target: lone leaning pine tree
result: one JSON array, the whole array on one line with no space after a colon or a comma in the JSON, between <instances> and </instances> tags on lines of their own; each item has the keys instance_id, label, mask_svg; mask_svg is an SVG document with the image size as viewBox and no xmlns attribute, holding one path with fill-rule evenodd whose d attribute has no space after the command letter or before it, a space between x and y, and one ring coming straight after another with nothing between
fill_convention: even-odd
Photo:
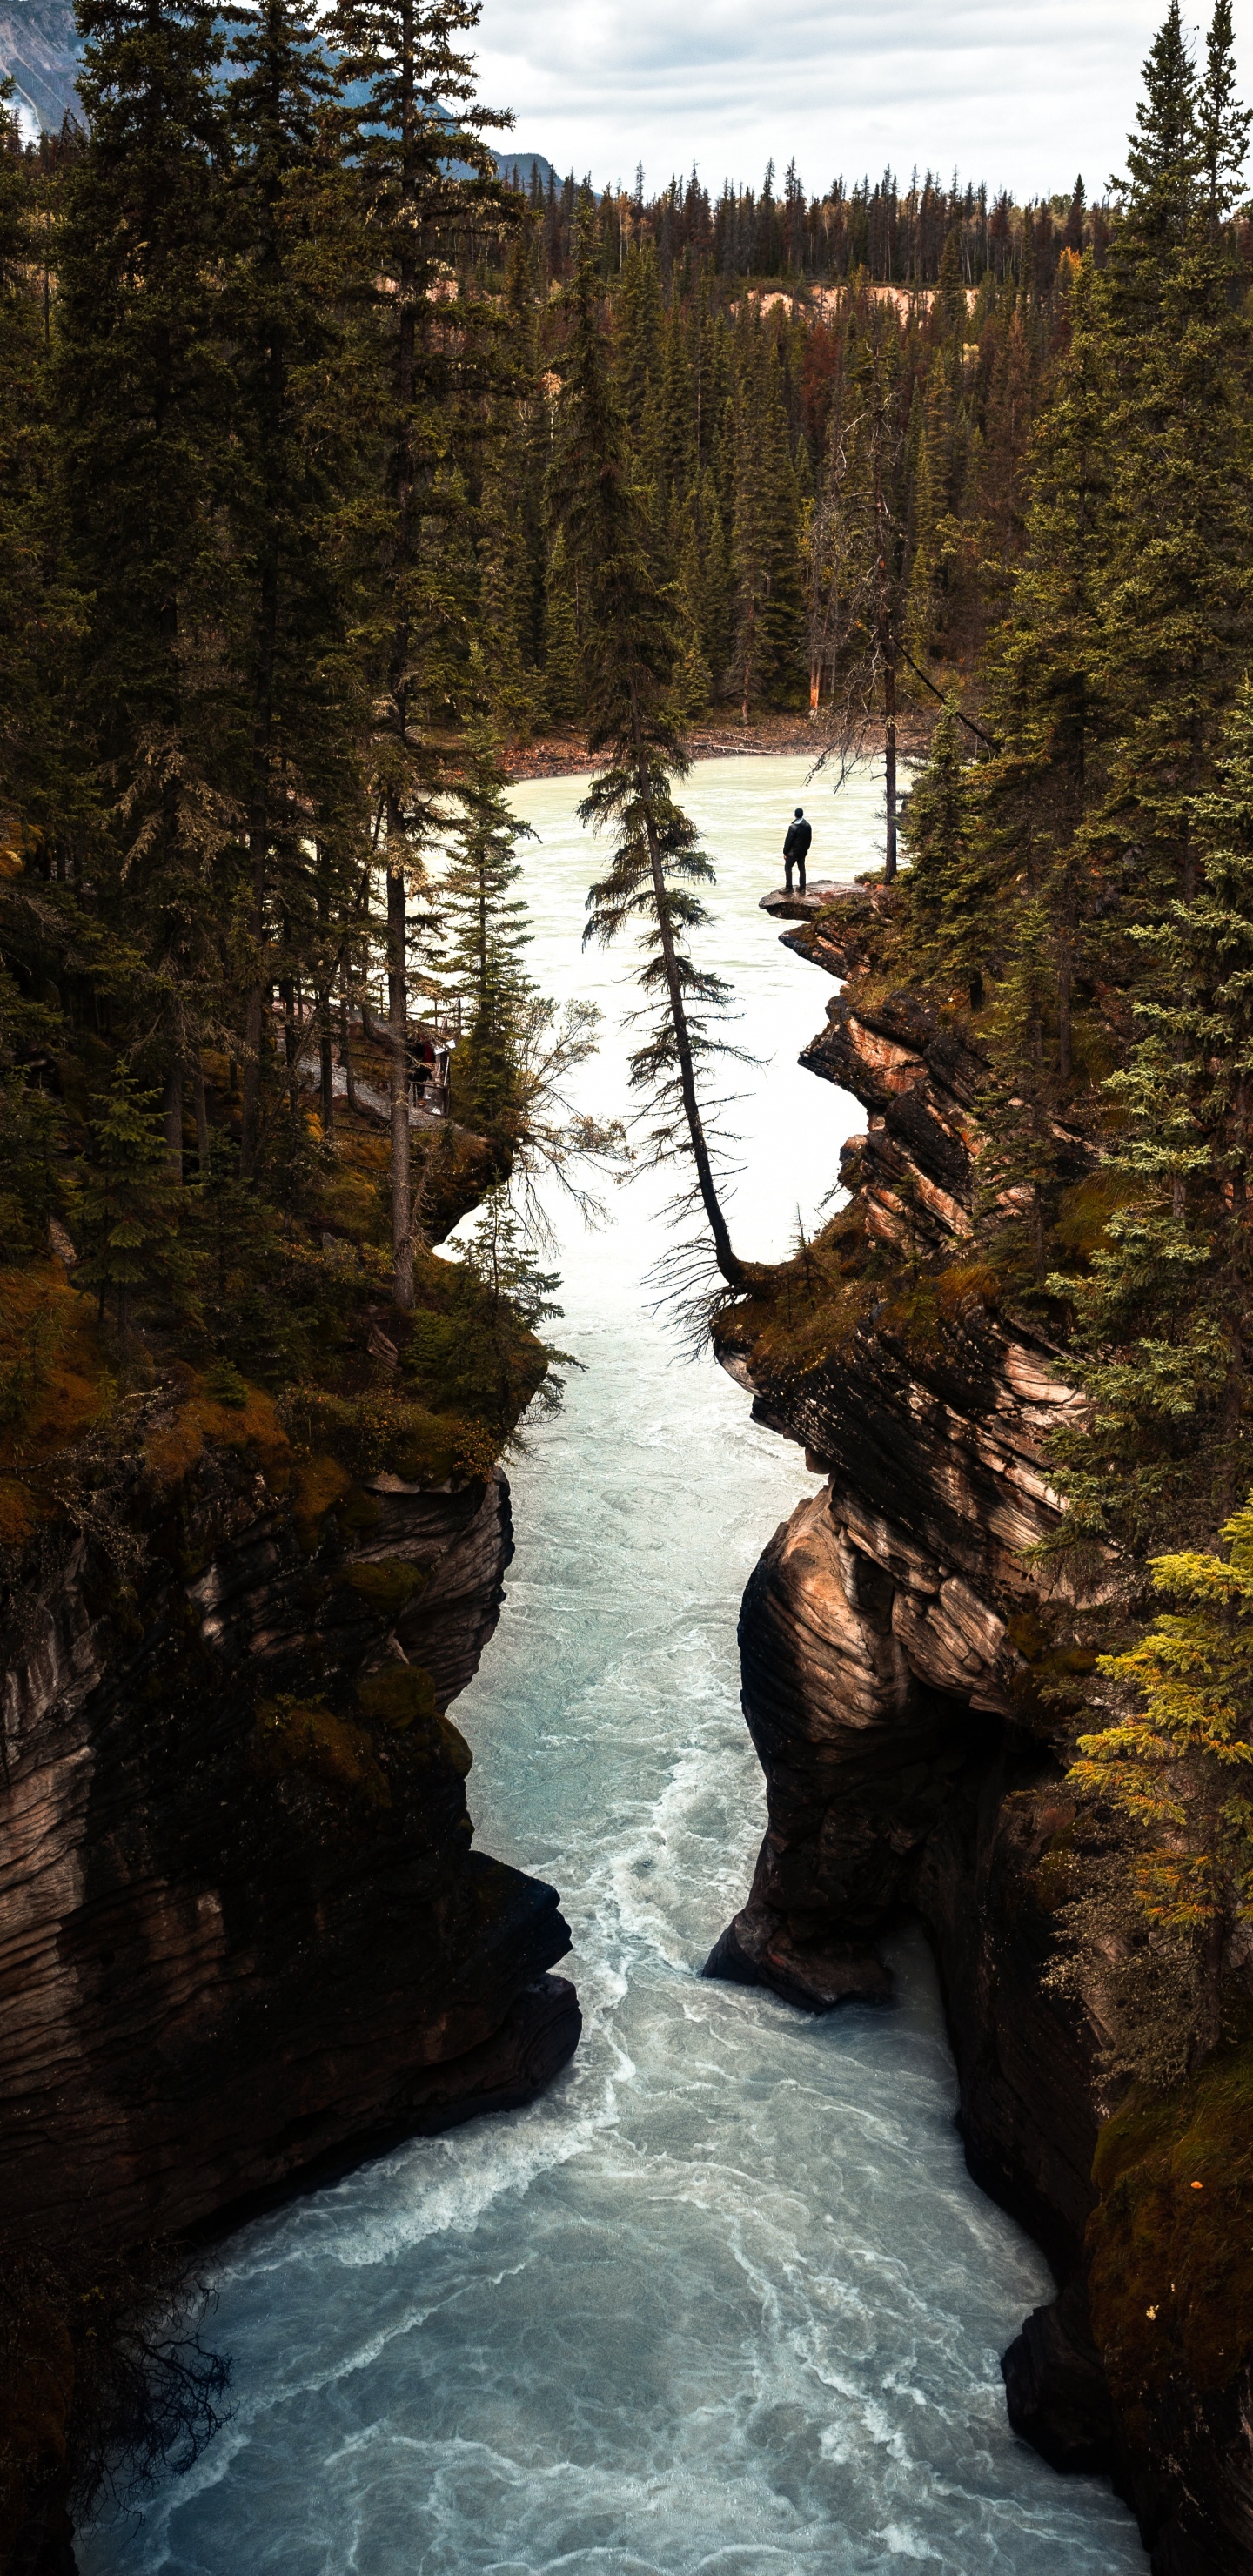
<instances>
[{"instance_id":1,"label":"lone leaning pine tree","mask_svg":"<svg viewBox=\"0 0 1253 2576\"><path fill-rule=\"evenodd\" d=\"M652 1095L660 1116L651 1141L657 1161L688 1151L721 1278L732 1288L743 1288L747 1275L730 1239L697 1090L698 1063L731 1050L710 1035L707 1016L724 1011L730 997L724 982L694 965L685 937L709 918L695 888L713 881L711 862L698 848L695 828L673 799L670 783L689 769L673 703L679 644L673 611L653 572L654 542L644 502L626 471L622 425L609 383L597 314L597 283L584 253L575 285L575 324L561 409L566 541L586 605L583 648L590 751L604 760L579 813L584 820L617 828L612 868L589 892L586 938L607 945L626 927L640 925L646 954L638 979L647 997L663 1006L631 1060L631 1087Z\"/></svg>"}]
</instances>

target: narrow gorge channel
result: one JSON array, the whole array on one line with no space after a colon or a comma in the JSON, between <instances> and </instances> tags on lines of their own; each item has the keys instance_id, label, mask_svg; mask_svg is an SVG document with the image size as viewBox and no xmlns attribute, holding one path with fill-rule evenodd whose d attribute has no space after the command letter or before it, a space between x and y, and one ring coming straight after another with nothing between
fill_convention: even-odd
<instances>
[{"instance_id":1,"label":"narrow gorge channel","mask_svg":"<svg viewBox=\"0 0 1253 2576\"><path fill-rule=\"evenodd\" d=\"M574 2063L531 2108L407 2146L244 2230L215 2259L214 2342L234 2355L234 2419L192 2475L79 2543L86 2576L541 2576L856 2576L910 2562L970 2576L1128 2576L1146 2563L1131 2517L1101 2481L1060 2478L1008 2430L998 2355L1051 2285L1040 2253L967 2177L953 2120L957 2092L930 1961L920 1935L898 1944L899 2002L808 2019L765 1992L700 1981L700 1964L747 1889L764 1816L761 1776L739 1712L735 1624L742 1587L774 1528L816 1484L797 1450L752 1423L745 1395L708 1359L688 1366L649 1312L644 1278L662 1247L666 1188L650 1176L616 1192L600 1233L561 1213L562 1343L577 1358L564 1411L512 1469L517 1547L500 1628L455 1716L475 1751L469 1798L481 1844L560 1888L587 2030ZM710 762L695 772L688 799L719 866L709 961L735 981L757 1068L744 1076L736 1235L752 1254L776 1257L822 1204L857 1107L796 1067L827 995L758 909L805 763L768 759ZM579 953L589 848L573 817L575 782L525 786L536 981L550 994L593 993L607 1013L594 1105L622 1105L622 963ZM835 802L816 785L814 874L850 877L872 848L875 782L858 776Z\"/></svg>"}]
</instances>

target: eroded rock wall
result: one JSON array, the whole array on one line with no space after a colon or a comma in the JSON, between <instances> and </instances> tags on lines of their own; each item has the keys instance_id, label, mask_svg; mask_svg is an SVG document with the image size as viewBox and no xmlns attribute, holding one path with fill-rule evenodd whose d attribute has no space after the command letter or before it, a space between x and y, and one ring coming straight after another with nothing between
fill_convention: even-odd
<instances>
[{"instance_id":1,"label":"eroded rock wall","mask_svg":"<svg viewBox=\"0 0 1253 2576\"><path fill-rule=\"evenodd\" d=\"M508 1489L500 1473L458 1492L425 1493L383 1476L352 1496L352 1526L332 1509L312 1532L248 1460L207 1452L175 1498L132 1497L149 1549L133 1582L85 1535L45 1561L7 1642L0 1833L0 2236L73 2249L199 2227L333 2156L529 2097L569 2057L579 2030L573 1989L547 1973L569 1945L554 1890L473 1851L465 1784L470 1752L441 1711L471 1676L496 1619L511 1542Z\"/></svg>"},{"instance_id":2,"label":"eroded rock wall","mask_svg":"<svg viewBox=\"0 0 1253 2576\"><path fill-rule=\"evenodd\" d=\"M936 1949L958 2069L964 2143L974 2177L1033 2231L1053 2262L1063 2294L1028 2323L1005 2361L1012 2420L1059 2468L1107 2468L1138 2511L1156 2576L1245 2576L1253 2566L1253 2460L1246 2370L1224 2387L1200 2388L1181 2364L1117 2403L1089 2319L1087 2229L1097 2198L1092 2161L1105 2110L1096 2013L1057 1986L1054 1854L1075 1827L1042 1680L1040 1640L1066 1626L1066 1579L1030 1553L1058 1524L1045 1463L1050 1432L1076 1405L1054 1350L1030 1329L980 1311L956 1314L912 1347L871 1312L837 1353L812 1368L753 1367L731 1347L726 1364L754 1392L757 1417L799 1443L828 1483L775 1533L746 1589L740 1629L745 1714L767 1776L768 1824L748 1901L712 1953L708 1972L761 1981L811 2010L888 1990L874 1939L909 1907L922 1915ZM863 1101L870 1121L842 1159L870 1241L961 1256L970 1231L977 1143L970 1112L984 1071L973 1052L904 995L859 1002L856 975L872 895L854 895L838 913L793 934L790 944L835 975L854 975L801 1060Z\"/></svg>"}]
</instances>

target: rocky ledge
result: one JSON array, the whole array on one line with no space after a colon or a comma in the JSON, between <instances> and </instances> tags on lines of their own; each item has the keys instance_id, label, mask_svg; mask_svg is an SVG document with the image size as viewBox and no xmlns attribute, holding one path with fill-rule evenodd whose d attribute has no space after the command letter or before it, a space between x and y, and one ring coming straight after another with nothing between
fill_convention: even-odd
<instances>
[{"instance_id":1,"label":"rocky ledge","mask_svg":"<svg viewBox=\"0 0 1253 2576\"><path fill-rule=\"evenodd\" d=\"M80 2267L94 2251L222 2225L249 2206L378 2145L526 2101L570 2058L581 2026L573 1987L548 1973L570 1944L554 1890L473 1850L465 1783L472 1755L444 1710L470 1678L494 1626L512 1545L508 1489L502 1474L438 1492L293 1453L265 1397L236 1412L175 1391L147 1402L107 1500L32 1541L12 1593L5 1659L0 1859L0 2246ZM58 2409L25 2476L27 2507L58 2469ZM0 2512L0 2563L21 2522L23 2497L11 2474Z\"/></svg>"},{"instance_id":2,"label":"rocky ledge","mask_svg":"<svg viewBox=\"0 0 1253 2576\"><path fill-rule=\"evenodd\" d=\"M1011 2420L1058 2468L1106 2469L1137 2511L1156 2576L1246 2576L1253 2563L1253 2467L1247 2366L1190 2352L1186 2333L1145 2348L1140 2282L1147 2262L1160 2272L1173 2184L1154 2173L1147 2234L1126 2171L1148 2152L1134 2134L1097 2154L1120 2128L1101 2089L1099 2003L1056 1986L1057 1859L1076 1831L1051 1717L1050 1691L1091 1658L1075 1645L1083 1607L1029 1550L1056 1528L1059 1507L1043 1464L1050 1431L1076 1402L1045 1339L988 1309L963 1271L977 1144L971 1113L983 1068L970 1046L904 995L876 996L856 974L875 894L852 889L788 942L849 984L801 1061L863 1102L869 1129L846 1148L843 1169L867 1243L942 1250L949 1258L947 1303L908 1328L887 1301L863 1303L842 1342L813 1365L789 1365L730 1317L721 1354L767 1425L802 1444L827 1486L775 1533L746 1589L740 1631L745 1715L767 1777L768 1823L748 1901L711 1954L707 1973L763 1982L810 2010L890 1991L874 1941L908 1908L922 1916L938 1957L960 2084L962 2132L971 2173L1041 2242L1059 2278L1060 2298L1030 2320L1004 2360Z\"/></svg>"}]
</instances>

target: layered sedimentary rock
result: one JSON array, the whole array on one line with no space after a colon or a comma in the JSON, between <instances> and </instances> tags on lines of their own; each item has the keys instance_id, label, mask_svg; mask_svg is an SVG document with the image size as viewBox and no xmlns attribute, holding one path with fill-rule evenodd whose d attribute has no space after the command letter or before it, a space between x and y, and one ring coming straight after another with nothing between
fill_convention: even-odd
<instances>
[{"instance_id":1,"label":"layered sedimentary rock","mask_svg":"<svg viewBox=\"0 0 1253 2576\"><path fill-rule=\"evenodd\" d=\"M790 943L837 975L855 974L802 1061L864 1102L869 1130L846 1149L843 1167L871 1242L945 1249L957 1295L913 1335L868 1307L837 1351L810 1368L760 1362L729 1334L725 1362L754 1392L758 1417L803 1445L828 1484L775 1533L746 1589L741 1626L744 1710L767 1777L769 1821L748 1902L711 1955L709 1973L764 1980L790 2000L823 2010L846 1994L881 1995L887 1983L873 1942L908 1907L921 1913L936 1947L958 2068L965 2149L974 2176L1032 2229L1056 2268L1063 2295L1029 2322L1005 2361L1012 2420L1058 2467L1108 2467L1139 2513L1156 2576L1234 2576L1253 2567L1253 2458L1245 2369L1203 2387L1185 2352L1126 2371L1126 2325L1107 2275L1093 2274L1094 2154L1105 2111L1095 2016L1056 1982L1056 1858L1075 1830L1048 1693L1078 1661L1083 1607L1032 1550L1058 1523L1044 1462L1050 1433L1075 1405L1056 1353L1032 1330L961 1298L961 1249L971 1230L973 1105L984 1070L970 1048L904 995L859 999L855 971L872 897L859 894Z\"/></svg>"},{"instance_id":2,"label":"layered sedimentary rock","mask_svg":"<svg viewBox=\"0 0 1253 2576\"><path fill-rule=\"evenodd\" d=\"M120 1504L147 1553L129 1578L89 1528L39 1552L7 1639L0 1858L0 2231L43 2244L121 2243L200 2225L333 2153L527 2098L571 2053L579 2023L572 1989L546 1973L569 1945L554 1891L474 1852L464 1785L470 1753L442 1710L472 1674L495 1621L511 1545L507 1484L498 1473L460 1491L422 1492L385 1475L343 1488L324 1509L268 1474L255 1446L208 1441L173 1486L139 1466ZM159 1453L160 1423L148 1426L147 1458Z\"/></svg>"}]
</instances>

